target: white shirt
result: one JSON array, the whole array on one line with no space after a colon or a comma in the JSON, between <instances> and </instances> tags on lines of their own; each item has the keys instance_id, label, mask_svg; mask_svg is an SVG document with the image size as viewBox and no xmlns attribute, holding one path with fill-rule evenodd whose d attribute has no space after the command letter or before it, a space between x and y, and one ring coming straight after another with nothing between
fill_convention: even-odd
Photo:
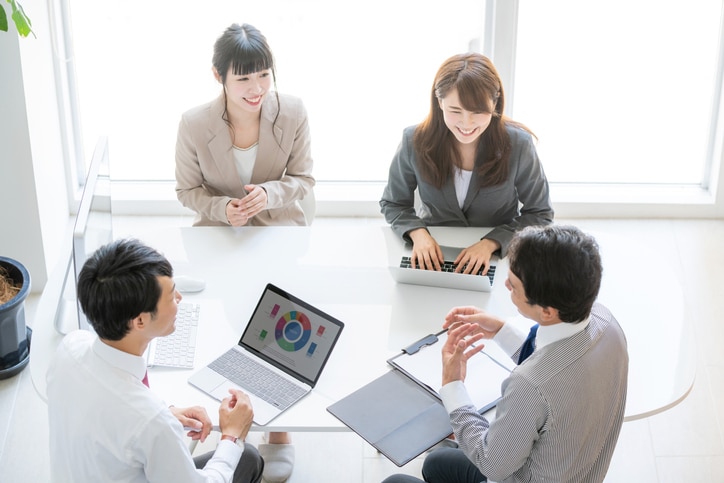
<instances>
[{"instance_id":1,"label":"white shirt","mask_svg":"<svg viewBox=\"0 0 724 483\"><path fill-rule=\"evenodd\" d=\"M237 169L242 185L250 184L253 170L257 155L258 147L258 143L256 143L248 148L240 148L236 146L233 146L233 150L234 158Z\"/></svg>"},{"instance_id":2,"label":"white shirt","mask_svg":"<svg viewBox=\"0 0 724 483\"><path fill-rule=\"evenodd\" d=\"M455 177L454 175L454 182L455 190L459 207L461 209L463 208L465 199L469 189L470 182L472 178L473 171L468 170L464 170L454 166Z\"/></svg>"},{"instance_id":3,"label":"white shirt","mask_svg":"<svg viewBox=\"0 0 724 483\"><path fill-rule=\"evenodd\" d=\"M126 482L230 482L243 449L230 441L221 440L214 455L203 470L196 469L188 448L188 443L181 425L161 399L141 382L147 370L144 358L117 350L100 341L94 333L79 330L68 334L60 344L47 372L48 409L50 432L50 464L53 480L59 482L96 482L103 481Z\"/></svg>"}]
</instances>

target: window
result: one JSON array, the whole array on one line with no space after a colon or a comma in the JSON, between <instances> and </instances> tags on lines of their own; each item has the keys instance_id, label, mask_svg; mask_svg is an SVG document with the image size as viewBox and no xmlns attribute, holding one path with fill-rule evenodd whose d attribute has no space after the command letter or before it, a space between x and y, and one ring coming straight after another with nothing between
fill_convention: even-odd
<instances>
[{"instance_id":1,"label":"window","mask_svg":"<svg viewBox=\"0 0 724 483\"><path fill-rule=\"evenodd\" d=\"M182 111L211 100L221 92L211 73L211 60L214 41L230 23L251 23L264 33L276 57L278 90L301 97L309 111L315 177L319 180L384 180L404 127L418 122L426 115L434 74L442 61L454 53L476 48L483 26L483 3L477 0L456 1L455 9L431 0L339 2L329 0L248 2L229 0L204 3L199 1L145 2L142 9L124 2L97 2L89 0L71 3L71 9L83 137L89 153L99 135L108 134L115 179L173 180L176 131Z\"/></svg>"},{"instance_id":2,"label":"window","mask_svg":"<svg viewBox=\"0 0 724 483\"><path fill-rule=\"evenodd\" d=\"M708 186L710 173L706 169L711 154L711 131L718 88L717 71L720 60L719 45L721 2L695 2L606 0L602 2L520 0L519 5L514 94L514 118L527 124L539 137L538 149L549 179L555 182L682 184Z\"/></svg>"},{"instance_id":3,"label":"window","mask_svg":"<svg viewBox=\"0 0 724 483\"><path fill-rule=\"evenodd\" d=\"M59 0L71 13L65 28L72 30L80 122L86 153L90 153L97 137L108 134L114 179L165 182L172 187L176 131L181 112L217 97L221 89L211 74L212 44L228 24L248 22L259 28L267 37L276 56L279 91L302 97L309 112L317 187L328 186L335 201L366 200L370 215L378 213L377 199L404 127L418 122L427 114L432 79L441 62L452 54L477 49L492 57L505 82L508 115L530 127L539 138L538 147L557 203L564 188L584 186L565 201L591 201L589 186L595 185L618 203L626 200L625 185L654 187L661 201L678 189L694 189L711 199L718 181L722 156L721 99L723 72L721 28L723 1L685 3L655 0L590 2L570 0L462 0L450 3L429 0L371 1L350 4L324 0L282 0L240 4L235 0L147 2L140 9L127 3ZM719 196L718 213L724 212L724 196ZM349 182L342 189L334 181Z\"/></svg>"}]
</instances>

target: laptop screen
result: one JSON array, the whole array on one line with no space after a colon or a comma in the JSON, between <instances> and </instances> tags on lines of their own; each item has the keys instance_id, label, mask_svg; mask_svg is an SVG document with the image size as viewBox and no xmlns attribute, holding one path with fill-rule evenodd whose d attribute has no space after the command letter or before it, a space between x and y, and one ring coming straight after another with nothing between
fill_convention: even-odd
<instances>
[{"instance_id":1,"label":"laptop screen","mask_svg":"<svg viewBox=\"0 0 724 483\"><path fill-rule=\"evenodd\" d=\"M288 373L300 377L311 386L315 385L344 325L342 322L271 284L268 283L241 338L239 344L265 360Z\"/></svg>"}]
</instances>

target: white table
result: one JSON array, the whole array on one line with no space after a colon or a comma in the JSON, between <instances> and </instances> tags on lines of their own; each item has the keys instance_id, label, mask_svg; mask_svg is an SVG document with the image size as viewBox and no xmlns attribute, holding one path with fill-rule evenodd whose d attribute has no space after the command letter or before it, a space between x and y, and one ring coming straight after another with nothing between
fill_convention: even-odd
<instances>
[{"instance_id":1,"label":"white table","mask_svg":"<svg viewBox=\"0 0 724 483\"><path fill-rule=\"evenodd\" d=\"M162 252L173 264L176 273L205 279L207 287L202 293L186 296L184 301L201 303L202 308L195 367L202 367L238 340L265 285L270 282L342 320L346 326L314 391L304 399L261 430L270 431L347 431L346 427L326 411L327 406L389 370L385 361L409 343L440 329L445 314L455 305L475 305L505 317L518 315L504 286L507 269L506 260L500 262L492 293L485 293L397 284L391 278L387 266L398 260L404 244L385 226L342 226L233 228L219 227L189 227L147 231L133 235ZM626 420L638 419L664 410L684 399L693 384L695 367L693 346L684 325L682 291L670 277L663 276L654 253L643 252L625 256L632 243L595 233L604 253L604 281L599 300L612 310L626 333L631 358ZM152 368L149 375L153 389L176 406L203 404L215 420L219 403L186 383L192 371ZM62 337L53 332L41 300L34 333L30 366L34 383L42 398L45 394L45 372L52 349ZM480 229L458 228L431 228L432 233L441 244L465 247L481 237ZM642 270L647 283L631 269L633 263ZM651 350L656 346L667 350Z\"/></svg>"}]
</instances>

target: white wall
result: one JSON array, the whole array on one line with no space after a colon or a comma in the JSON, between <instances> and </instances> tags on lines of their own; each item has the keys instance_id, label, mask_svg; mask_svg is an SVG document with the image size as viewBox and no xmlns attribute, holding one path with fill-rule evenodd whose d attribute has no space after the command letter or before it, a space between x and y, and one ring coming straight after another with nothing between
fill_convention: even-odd
<instances>
[{"instance_id":1,"label":"white wall","mask_svg":"<svg viewBox=\"0 0 724 483\"><path fill-rule=\"evenodd\" d=\"M12 22L8 32L0 32L0 58L3 62L0 83L0 254L16 259L26 266L31 275L33 293L42 291L50 271L58 258L62 237L69 236L67 230L69 214L57 103L55 89L51 40L46 3L31 0L24 3L26 13L30 16L36 37L19 38Z\"/></svg>"}]
</instances>

